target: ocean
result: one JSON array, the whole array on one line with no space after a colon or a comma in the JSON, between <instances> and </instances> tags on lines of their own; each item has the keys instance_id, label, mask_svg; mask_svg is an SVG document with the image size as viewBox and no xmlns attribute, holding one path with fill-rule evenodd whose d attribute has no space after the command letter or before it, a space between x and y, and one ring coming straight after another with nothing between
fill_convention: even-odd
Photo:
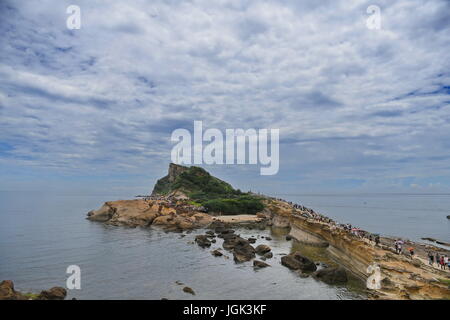
<instances>
[{"instance_id":1,"label":"ocean","mask_svg":"<svg viewBox=\"0 0 450 320\"><path fill-rule=\"evenodd\" d=\"M69 290L68 298L87 299L324 299L355 299L364 298L363 284L353 276L346 286L331 286L311 278L302 278L280 264L281 255L300 249L316 260L333 265L324 249L303 247L295 242L285 240L285 231L276 229L260 231L241 229L235 231L245 237L259 236L256 245L263 243L272 247L274 258L267 260L271 267L254 271L251 262L236 265L228 252L229 259L211 256L210 251L221 246L219 242L209 249L202 249L192 242L197 231L189 234L166 233L157 229L115 227L85 220L86 213L90 210L99 208L106 200L131 199L133 195L114 196L51 195L43 193L30 193L0 192L0 280L13 280L18 290L35 292L55 286L65 286L67 277L66 270L69 265L78 265L81 269L81 290ZM450 222L446 218L450 201L448 196L374 195L355 196L305 195L287 195L283 198L307 205L340 221L354 224L371 231L407 237L416 240L423 235L449 241ZM196 292L195 296L182 292L184 285L189 286ZM274 239L270 241L261 238L268 234Z\"/></svg>"}]
</instances>

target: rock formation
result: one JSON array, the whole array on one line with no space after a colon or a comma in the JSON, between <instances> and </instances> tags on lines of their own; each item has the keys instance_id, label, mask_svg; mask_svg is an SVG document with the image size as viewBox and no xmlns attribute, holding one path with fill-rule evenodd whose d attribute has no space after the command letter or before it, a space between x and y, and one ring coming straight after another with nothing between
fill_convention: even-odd
<instances>
[{"instance_id":1,"label":"rock formation","mask_svg":"<svg viewBox=\"0 0 450 320\"><path fill-rule=\"evenodd\" d=\"M288 255L282 257L281 260L282 265L283 265L293 270L310 271L314 271L317 269L316 265L313 261L302 255L298 252L295 252Z\"/></svg>"},{"instance_id":2,"label":"rock formation","mask_svg":"<svg viewBox=\"0 0 450 320\"><path fill-rule=\"evenodd\" d=\"M313 274L314 277L323 281L326 283L331 284L342 284L347 282L348 280L347 274L344 268L340 267L335 267L337 268L324 268L317 271Z\"/></svg>"},{"instance_id":3,"label":"rock formation","mask_svg":"<svg viewBox=\"0 0 450 320\"><path fill-rule=\"evenodd\" d=\"M48 290L43 290L40 294L22 293L15 290L13 281L9 280L5 280L0 283L0 300L64 300L67 294L67 292L64 288L60 287L54 287Z\"/></svg>"}]
</instances>

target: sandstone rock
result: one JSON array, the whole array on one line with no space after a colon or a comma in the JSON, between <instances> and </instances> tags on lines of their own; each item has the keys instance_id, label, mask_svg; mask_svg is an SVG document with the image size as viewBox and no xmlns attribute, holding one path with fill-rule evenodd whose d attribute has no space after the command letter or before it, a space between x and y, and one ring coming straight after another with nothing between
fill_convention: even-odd
<instances>
[{"instance_id":1,"label":"sandstone rock","mask_svg":"<svg viewBox=\"0 0 450 320\"><path fill-rule=\"evenodd\" d=\"M347 274L345 270L341 267L337 267L335 268L324 268L317 271L313 274L314 276L315 277L329 284L339 284L346 283L348 280Z\"/></svg>"},{"instance_id":2,"label":"sandstone rock","mask_svg":"<svg viewBox=\"0 0 450 320\"><path fill-rule=\"evenodd\" d=\"M257 239L253 237L249 237L251 238L248 238L249 243L253 243L252 244L256 243L256 241Z\"/></svg>"},{"instance_id":3,"label":"sandstone rock","mask_svg":"<svg viewBox=\"0 0 450 320\"><path fill-rule=\"evenodd\" d=\"M110 207L105 204L99 210L95 210L89 211L86 218L92 221L105 222L111 219L113 212Z\"/></svg>"},{"instance_id":4,"label":"sandstone rock","mask_svg":"<svg viewBox=\"0 0 450 320\"><path fill-rule=\"evenodd\" d=\"M0 283L0 300L25 300L26 298L19 292L14 290L14 283L10 280L5 280Z\"/></svg>"},{"instance_id":5,"label":"sandstone rock","mask_svg":"<svg viewBox=\"0 0 450 320\"><path fill-rule=\"evenodd\" d=\"M54 287L50 289L42 291L41 292L38 297L39 300L64 300L67 294L67 290L61 287Z\"/></svg>"},{"instance_id":6,"label":"sandstone rock","mask_svg":"<svg viewBox=\"0 0 450 320\"><path fill-rule=\"evenodd\" d=\"M271 248L269 246L262 244L260 245L258 245L255 249L256 253L259 255L265 255L263 254L267 253L271 251Z\"/></svg>"},{"instance_id":7,"label":"sandstone rock","mask_svg":"<svg viewBox=\"0 0 450 320\"><path fill-rule=\"evenodd\" d=\"M258 269L261 268L269 267L270 265L264 262L258 260L254 260L253 263L254 268Z\"/></svg>"},{"instance_id":8,"label":"sandstone rock","mask_svg":"<svg viewBox=\"0 0 450 320\"><path fill-rule=\"evenodd\" d=\"M193 289L189 287L187 287L187 286L183 288L183 290L185 293L189 293L190 294L195 295L195 293Z\"/></svg>"},{"instance_id":9,"label":"sandstone rock","mask_svg":"<svg viewBox=\"0 0 450 320\"><path fill-rule=\"evenodd\" d=\"M293 253L282 257L281 260L282 265L283 265L293 270L311 271L315 271L317 268L314 262L307 258L303 256L298 252Z\"/></svg>"},{"instance_id":10,"label":"sandstone rock","mask_svg":"<svg viewBox=\"0 0 450 320\"><path fill-rule=\"evenodd\" d=\"M223 255L223 253L217 249L212 251L211 250L212 255L218 257Z\"/></svg>"},{"instance_id":11,"label":"sandstone rock","mask_svg":"<svg viewBox=\"0 0 450 320\"><path fill-rule=\"evenodd\" d=\"M250 245L248 241L240 237L235 240L235 242L233 250L233 255L235 262L239 263L251 260L255 257L255 249Z\"/></svg>"},{"instance_id":12,"label":"sandstone rock","mask_svg":"<svg viewBox=\"0 0 450 320\"><path fill-rule=\"evenodd\" d=\"M211 242L206 235L198 235L195 237L195 241L200 247L204 248L209 247L211 246Z\"/></svg>"},{"instance_id":13,"label":"sandstone rock","mask_svg":"<svg viewBox=\"0 0 450 320\"><path fill-rule=\"evenodd\" d=\"M271 251L266 253L263 255L264 260L265 259L269 259L273 257L273 253Z\"/></svg>"}]
</instances>

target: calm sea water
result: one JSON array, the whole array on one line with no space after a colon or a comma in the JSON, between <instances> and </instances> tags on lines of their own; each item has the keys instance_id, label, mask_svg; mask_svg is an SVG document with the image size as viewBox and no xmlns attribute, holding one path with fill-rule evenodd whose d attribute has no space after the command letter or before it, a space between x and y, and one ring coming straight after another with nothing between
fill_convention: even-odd
<instances>
[{"instance_id":1,"label":"calm sea water","mask_svg":"<svg viewBox=\"0 0 450 320\"><path fill-rule=\"evenodd\" d=\"M230 259L212 257L210 250L221 246L220 241L209 249L202 249L191 243L196 233L184 235L164 232L154 229L112 227L86 220L85 215L89 210L100 207L104 201L132 197L92 196L65 196L38 194L20 194L0 191L0 280L12 279L19 290L36 292L54 286L65 286L67 266L75 264L81 267L81 290L69 290L69 298L90 299L202 299L352 299L364 297L361 283L352 278L348 285L340 287L331 286L310 278L303 279L280 264L281 255L294 250L301 250L317 261L333 264L322 249L307 248L285 240L283 231L274 229L262 231L238 230L241 235L247 237L251 236L272 235L272 242L259 238L257 244L266 243L273 248L274 258L267 261L272 267L254 271L250 262L236 265L229 253ZM444 197L407 198L403 199L372 197L362 198L318 196L300 196L292 199L314 208L340 220L354 223L370 230L407 236L414 238L425 235L449 240L449 226L444 209L449 201ZM177 280L194 289L196 296L184 293Z\"/></svg>"}]
</instances>

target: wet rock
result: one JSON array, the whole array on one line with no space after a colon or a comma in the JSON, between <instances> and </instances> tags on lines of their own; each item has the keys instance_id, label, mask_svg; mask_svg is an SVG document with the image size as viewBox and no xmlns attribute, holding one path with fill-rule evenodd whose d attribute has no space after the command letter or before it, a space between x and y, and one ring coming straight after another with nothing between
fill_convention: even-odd
<instances>
[{"instance_id":1,"label":"wet rock","mask_svg":"<svg viewBox=\"0 0 450 320\"><path fill-rule=\"evenodd\" d=\"M306 273L300 272L298 272L299 277L302 278L308 278L310 275Z\"/></svg>"},{"instance_id":2,"label":"wet rock","mask_svg":"<svg viewBox=\"0 0 450 320\"><path fill-rule=\"evenodd\" d=\"M249 238L248 239L249 243L253 244L257 242L255 241L258 239L251 237Z\"/></svg>"},{"instance_id":3,"label":"wet rock","mask_svg":"<svg viewBox=\"0 0 450 320\"><path fill-rule=\"evenodd\" d=\"M253 263L254 268L257 269L268 267L270 266L270 265L264 262L258 260L254 260Z\"/></svg>"},{"instance_id":4,"label":"wet rock","mask_svg":"<svg viewBox=\"0 0 450 320\"><path fill-rule=\"evenodd\" d=\"M262 244L260 245L258 245L255 249L257 254L260 255L264 255L266 253L271 251L271 248L269 246Z\"/></svg>"},{"instance_id":5,"label":"wet rock","mask_svg":"<svg viewBox=\"0 0 450 320\"><path fill-rule=\"evenodd\" d=\"M283 265L293 270L312 271L316 271L317 268L314 262L304 256L302 256L299 252L295 252L293 253L282 257L281 260L282 265Z\"/></svg>"},{"instance_id":6,"label":"wet rock","mask_svg":"<svg viewBox=\"0 0 450 320\"><path fill-rule=\"evenodd\" d=\"M288 241L292 240L292 236L288 235L287 234L285 239Z\"/></svg>"},{"instance_id":7,"label":"wet rock","mask_svg":"<svg viewBox=\"0 0 450 320\"><path fill-rule=\"evenodd\" d=\"M212 251L211 250L212 255L218 257L223 255L223 253L217 249Z\"/></svg>"},{"instance_id":8,"label":"wet rock","mask_svg":"<svg viewBox=\"0 0 450 320\"><path fill-rule=\"evenodd\" d=\"M263 257L265 259L269 259L273 257L273 253L272 252L268 252L264 254Z\"/></svg>"},{"instance_id":9,"label":"wet rock","mask_svg":"<svg viewBox=\"0 0 450 320\"><path fill-rule=\"evenodd\" d=\"M207 236L214 237L215 237L215 235L213 231L208 230L208 231L205 232Z\"/></svg>"},{"instance_id":10,"label":"wet rock","mask_svg":"<svg viewBox=\"0 0 450 320\"><path fill-rule=\"evenodd\" d=\"M317 278L329 284L339 284L346 283L348 280L347 274L344 268L340 267L337 267L333 268L327 268L321 269L317 271L313 274L315 278Z\"/></svg>"},{"instance_id":11,"label":"wet rock","mask_svg":"<svg viewBox=\"0 0 450 320\"><path fill-rule=\"evenodd\" d=\"M209 247L211 246L211 242L206 235L198 235L195 237L195 241L200 247L204 248Z\"/></svg>"},{"instance_id":12,"label":"wet rock","mask_svg":"<svg viewBox=\"0 0 450 320\"><path fill-rule=\"evenodd\" d=\"M255 257L255 248L252 247L247 240L244 239L239 237L235 241L233 252L234 261L238 263L249 261Z\"/></svg>"},{"instance_id":13,"label":"wet rock","mask_svg":"<svg viewBox=\"0 0 450 320\"><path fill-rule=\"evenodd\" d=\"M450 215L447 215L447 219L450 219Z\"/></svg>"},{"instance_id":14,"label":"wet rock","mask_svg":"<svg viewBox=\"0 0 450 320\"><path fill-rule=\"evenodd\" d=\"M272 238L268 236L266 236L265 239L269 241L273 239Z\"/></svg>"},{"instance_id":15,"label":"wet rock","mask_svg":"<svg viewBox=\"0 0 450 320\"><path fill-rule=\"evenodd\" d=\"M41 292L38 297L39 300L64 300L67 294L67 290L61 287L54 287L50 289L42 291Z\"/></svg>"},{"instance_id":16,"label":"wet rock","mask_svg":"<svg viewBox=\"0 0 450 320\"><path fill-rule=\"evenodd\" d=\"M194 295L195 295L195 293L193 289L189 287L188 288L187 286L183 288L183 292L188 293Z\"/></svg>"},{"instance_id":17,"label":"wet rock","mask_svg":"<svg viewBox=\"0 0 450 320\"><path fill-rule=\"evenodd\" d=\"M0 283L0 300L25 300L26 298L19 292L14 289L14 285L13 281L9 280L5 280Z\"/></svg>"}]
</instances>

